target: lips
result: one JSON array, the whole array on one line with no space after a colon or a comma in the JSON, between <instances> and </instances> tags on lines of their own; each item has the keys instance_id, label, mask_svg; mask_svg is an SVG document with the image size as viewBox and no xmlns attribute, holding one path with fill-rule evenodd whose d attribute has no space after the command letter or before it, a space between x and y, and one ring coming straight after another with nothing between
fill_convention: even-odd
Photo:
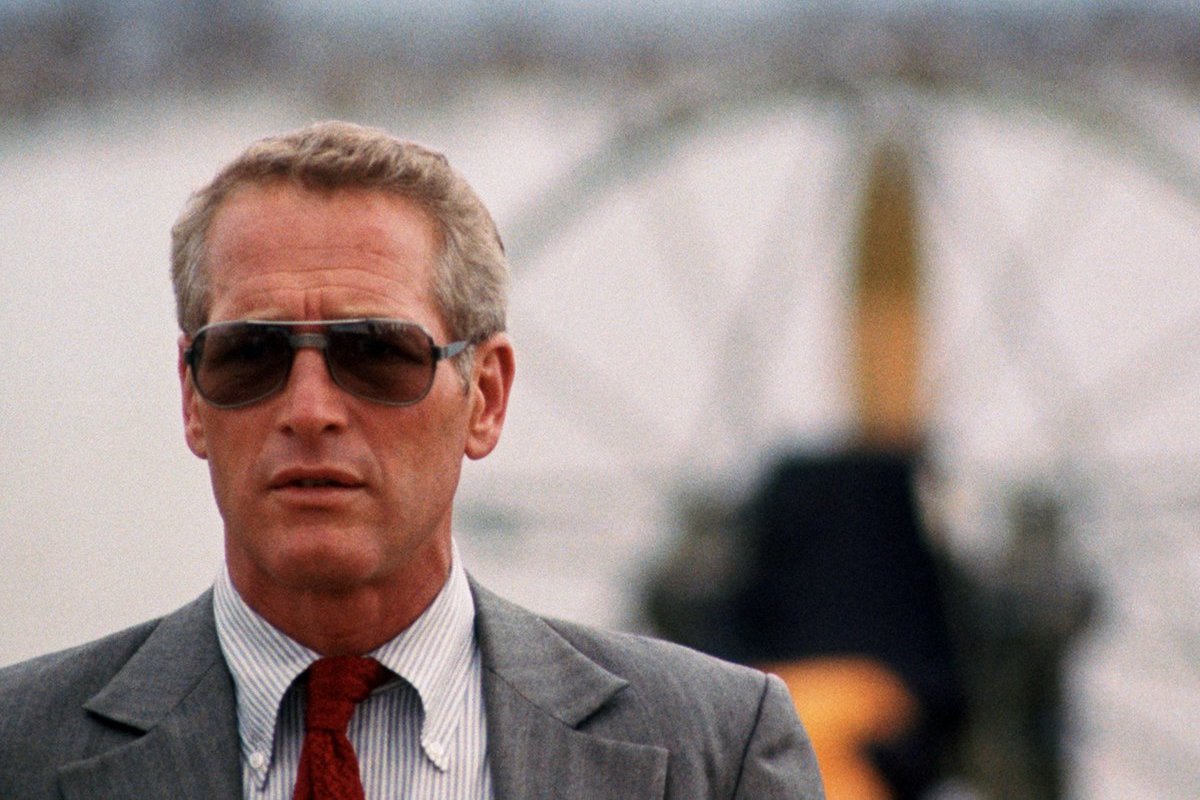
<instances>
[{"instance_id":1,"label":"lips","mask_svg":"<svg viewBox=\"0 0 1200 800\"><path fill-rule=\"evenodd\" d=\"M273 490L295 489L300 490L344 489L360 488L366 484L355 472L335 467L292 467L280 470L274 474L268 484L269 488Z\"/></svg>"}]
</instances>

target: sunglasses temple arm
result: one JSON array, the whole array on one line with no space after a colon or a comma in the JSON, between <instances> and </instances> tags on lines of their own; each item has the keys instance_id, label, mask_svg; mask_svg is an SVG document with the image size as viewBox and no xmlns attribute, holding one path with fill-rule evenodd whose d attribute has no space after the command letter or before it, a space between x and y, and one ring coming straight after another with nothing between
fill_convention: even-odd
<instances>
[{"instance_id":1,"label":"sunglasses temple arm","mask_svg":"<svg viewBox=\"0 0 1200 800\"><path fill-rule=\"evenodd\" d=\"M471 342L467 340L456 341L443 346L436 346L433 348L434 360L438 361L454 357L470 346Z\"/></svg>"}]
</instances>

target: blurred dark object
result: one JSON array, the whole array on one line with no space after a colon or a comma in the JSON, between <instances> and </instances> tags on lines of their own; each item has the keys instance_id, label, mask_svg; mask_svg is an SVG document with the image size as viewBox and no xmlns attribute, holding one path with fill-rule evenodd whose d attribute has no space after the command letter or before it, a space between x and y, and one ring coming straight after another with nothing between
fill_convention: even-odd
<instances>
[{"instance_id":1,"label":"blurred dark object","mask_svg":"<svg viewBox=\"0 0 1200 800\"><path fill-rule=\"evenodd\" d=\"M726 533L737 545L726 543L708 551L727 560L724 568L705 567L705 579L688 579L690 553L711 548L716 535L699 524L699 538L684 548L651 592L651 614L665 635L727 658L760 665L850 656L871 659L898 677L917 702L918 718L898 737L871 743L869 756L897 798L917 797L942 774L944 756L960 727L964 705L942 598L938 568L925 542L915 505L912 461L907 456L863 451L816 458L792 457L771 471L761 489Z\"/></svg>"},{"instance_id":2,"label":"blurred dark object","mask_svg":"<svg viewBox=\"0 0 1200 800\"><path fill-rule=\"evenodd\" d=\"M749 523L754 536L749 579L734 599L733 619L741 632L742 660L762 661L854 653L871 654L892 665L920 696L936 707L957 696L949 636L936 568L921 531L915 506L911 461L904 456L862 452L826 457L789 459L774 470L751 505Z\"/></svg>"},{"instance_id":3,"label":"blurred dark object","mask_svg":"<svg viewBox=\"0 0 1200 800\"><path fill-rule=\"evenodd\" d=\"M902 680L917 701L920 717L906 733L891 741L874 743L872 756L898 798L916 797L939 776L943 755L962 719L963 705L937 569L921 528L915 502L912 460L904 455L869 452L854 452L826 458L793 458L774 470L751 507L750 525L755 537L750 579L733 599L733 619L742 636L742 660L753 663L803 660L826 656L862 655L884 664Z\"/></svg>"},{"instance_id":4,"label":"blurred dark object","mask_svg":"<svg viewBox=\"0 0 1200 800\"><path fill-rule=\"evenodd\" d=\"M1094 614L1098 594L1069 547L1061 507L1051 495L1033 490L1018 491L1009 505L1009 541L1001 556L987 568L961 566L948 573L956 638L959 643L973 721L963 734L958 757L960 772L974 783L985 797L1051 800L1064 796L1062 748L1064 732L1063 662L1069 648Z\"/></svg>"},{"instance_id":5,"label":"blurred dark object","mask_svg":"<svg viewBox=\"0 0 1200 800\"><path fill-rule=\"evenodd\" d=\"M822 457L790 457L771 470L750 502L736 507L707 500L691 503L685 540L653 582L648 597L650 617L664 636L732 660L758 665L820 663L854 655L879 663L899 677L918 704L918 719L900 736L869 744L866 756L888 783L895 798L920 798L946 779L969 789L968 797L1053 800L1062 796L1062 658L1093 612L1095 593L1068 546L1061 510L1050 494L1019 491L1010 505L1008 544L987 568L970 566L929 545L914 494L915 461L906 455L862 451Z\"/></svg>"}]
</instances>

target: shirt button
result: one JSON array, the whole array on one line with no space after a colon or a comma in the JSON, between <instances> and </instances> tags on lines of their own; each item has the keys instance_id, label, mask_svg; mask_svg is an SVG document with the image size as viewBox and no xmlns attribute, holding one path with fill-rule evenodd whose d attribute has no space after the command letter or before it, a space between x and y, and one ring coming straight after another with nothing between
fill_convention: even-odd
<instances>
[{"instance_id":1,"label":"shirt button","mask_svg":"<svg viewBox=\"0 0 1200 800\"><path fill-rule=\"evenodd\" d=\"M428 749L429 755L436 760L441 760L444 756L444 748L440 742L429 742Z\"/></svg>"},{"instance_id":2,"label":"shirt button","mask_svg":"<svg viewBox=\"0 0 1200 800\"><path fill-rule=\"evenodd\" d=\"M253 752L250 757L250 765L256 770L262 770L265 766L267 762L266 756L260 752Z\"/></svg>"}]
</instances>

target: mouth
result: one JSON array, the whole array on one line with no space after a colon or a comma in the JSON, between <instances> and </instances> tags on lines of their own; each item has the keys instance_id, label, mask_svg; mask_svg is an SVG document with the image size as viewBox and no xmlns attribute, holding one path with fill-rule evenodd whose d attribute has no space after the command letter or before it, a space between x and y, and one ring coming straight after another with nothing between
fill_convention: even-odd
<instances>
[{"instance_id":1,"label":"mouth","mask_svg":"<svg viewBox=\"0 0 1200 800\"><path fill-rule=\"evenodd\" d=\"M291 468L280 471L269 481L269 488L276 491L298 491L315 492L333 490L347 490L361 488L366 484L354 474L338 469Z\"/></svg>"},{"instance_id":2,"label":"mouth","mask_svg":"<svg viewBox=\"0 0 1200 800\"><path fill-rule=\"evenodd\" d=\"M344 483L334 479L296 479L283 484L284 487L309 488L351 488L351 484Z\"/></svg>"}]
</instances>

